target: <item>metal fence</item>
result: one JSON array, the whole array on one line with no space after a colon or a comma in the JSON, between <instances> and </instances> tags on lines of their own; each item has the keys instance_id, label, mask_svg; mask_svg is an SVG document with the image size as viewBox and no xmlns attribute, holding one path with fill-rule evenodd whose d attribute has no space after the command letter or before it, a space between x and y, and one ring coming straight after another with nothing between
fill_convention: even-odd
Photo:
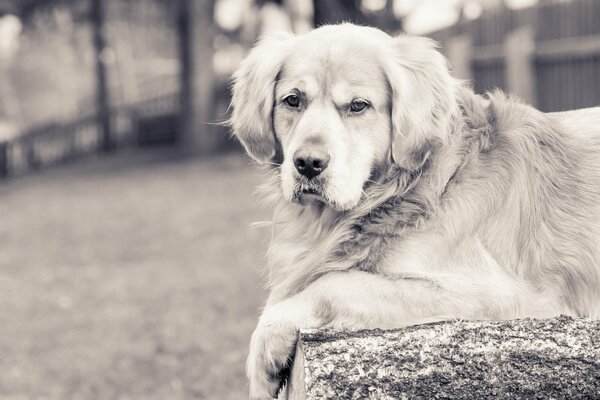
<instances>
[{"instance_id":1,"label":"metal fence","mask_svg":"<svg viewBox=\"0 0 600 400\"><path fill-rule=\"evenodd\" d=\"M12 64L12 76L18 89L27 95L18 99L32 108L33 115L41 109L46 111L42 116L22 121L19 135L0 141L0 178L14 176L65 162L102 151L104 139L98 116L100 109L92 84L98 79L93 70L95 59L101 57L90 38L93 24L93 2L87 1L65 5L59 2L48 8L40 8L26 20L21 40L26 44ZM102 51L102 61L107 72L110 136L112 146L117 147L158 142L171 142L175 140L177 115L179 111L179 79L174 4L159 2L102 0L104 7L103 30L106 35L106 46ZM56 71L51 69L54 52L44 53L46 41L76 61L75 68ZM36 86L29 82L52 75L58 73L64 82L84 83L85 88L75 84L69 86L69 92L56 85ZM56 112L56 106L67 99L78 106L64 114ZM32 70L27 67L42 53L49 61L35 64L37 68ZM37 98L55 97L55 103L34 103ZM79 54L89 54L94 56L86 58ZM73 26L69 31L63 26ZM52 40L43 41L50 36Z\"/></svg>"},{"instance_id":2,"label":"metal fence","mask_svg":"<svg viewBox=\"0 0 600 400\"><path fill-rule=\"evenodd\" d=\"M558 111L600 105L600 0L546 1L542 0L537 6L528 9L514 10L501 7L485 11L480 18L472 21L463 20L453 27L433 33L432 37L440 42L456 72L460 77L472 80L476 91L482 93L495 87L517 94L543 111Z\"/></svg>"},{"instance_id":3,"label":"metal fence","mask_svg":"<svg viewBox=\"0 0 600 400\"><path fill-rule=\"evenodd\" d=\"M102 135L95 114L72 121L55 123L32 128L11 139L0 143L0 177L15 176L46 167L59 164L101 151ZM177 101L176 94L159 98L150 99L133 106L117 108L111 112L112 140L115 147L122 147L139 144L174 142L176 129Z\"/></svg>"}]
</instances>

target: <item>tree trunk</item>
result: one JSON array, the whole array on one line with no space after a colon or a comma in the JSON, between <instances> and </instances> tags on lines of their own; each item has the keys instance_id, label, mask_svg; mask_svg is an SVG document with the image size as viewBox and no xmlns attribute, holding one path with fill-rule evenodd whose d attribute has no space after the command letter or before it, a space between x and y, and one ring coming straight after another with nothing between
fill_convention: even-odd
<instances>
[{"instance_id":1,"label":"tree trunk","mask_svg":"<svg viewBox=\"0 0 600 400\"><path fill-rule=\"evenodd\" d=\"M111 130L111 121L108 86L107 81L107 72L105 64L105 56L107 48L104 27L104 7L103 0L92 0L91 9L91 17L93 33L93 41L95 53L96 69L96 74L97 122L101 133L100 146L102 151L107 152L111 151L114 147Z\"/></svg>"},{"instance_id":2,"label":"tree trunk","mask_svg":"<svg viewBox=\"0 0 600 400\"><path fill-rule=\"evenodd\" d=\"M180 103L181 107L179 141L184 152L191 154L207 154L215 151L221 143L217 129L213 129L214 117L214 94L213 47L214 25L213 19L214 7L213 0L179 0L178 21L178 30L181 73L180 90Z\"/></svg>"},{"instance_id":3,"label":"tree trunk","mask_svg":"<svg viewBox=\"0 0 600 400\"><path fill-rule=\"evenodd\" d=\"M550 398L587 399L598 398L600 391L600 321L562 317L545 320L527 319L497 322L473 321L434 323L387 331L378 330L353 332L305 331L300 333L296 357L287 391L288 400L309 399L449 399L462 398L477 399L498 398L517 399Z\"/></svg>"},{"instance_id":4,"label":"tree trunk","mask_svg":"<svg viewBox=\"0 0 600 400\"><path fill-rule=\"evenodd\" d=\"M389 33L400 31L402 26L401 22L395 18L393 11L393 0L387 0L385 5L380 11L364 14L360 7L360 0L330 0L332 1L313 0L314 24L316 27L326 24L331 24L345 22L350 22L362 25L375 26Z\"/></svg>"},{"instance_id":5,"label":"tree trunk","mask_svg":"<svg viewBox=\"0 0 600 400\"><path fill-rule=\"evenodd\" d=\"M366 21L359 8L360 0L330 0L326 1L318 0L313 0L314 23L315 27L326 24L331 24L343 22L351 22L359 24L365 24Z\"/></svg>"}]
</instances>

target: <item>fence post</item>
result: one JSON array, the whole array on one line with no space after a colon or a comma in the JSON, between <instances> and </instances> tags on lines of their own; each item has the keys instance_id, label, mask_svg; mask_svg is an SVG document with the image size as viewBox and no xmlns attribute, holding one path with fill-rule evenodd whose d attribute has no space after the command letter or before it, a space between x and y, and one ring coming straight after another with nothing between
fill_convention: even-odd
<instances>
[{"instance_id":1,"label":"fence post","mask_svg":"<svg viewBox=\"0 0 600 400\"><path fill-rule=\"evenodd\" d=\"M524 101L535 106L537 105L535 86L535 67L534 60L535 48L534 31L531 26L527 25L516 29L507 35L504 42L505 70L505 75L507 87L509 92L519 97Z\"/></svg>"},{"instance_id":2,"label":"fence post","mask_svg":"<svg viewBox=\"0 0 600 400\"><path fill-rule=\"evenodd\" d=\"M1 178L5 178L8 176L9 170L9 161L8 148L9 146L7 141L3 141L1 142L0 143L0 180Z\"/></svg>"},{"instance_id":3,"label":"fence post","mask_svg":"<svg viewBox=\"0 0 600 400\"><path fill-rule=\"evenodd\" d=\"M461 79L470 80L473 78L471 69L472 55L472 39L470 35L466 34L452 37L447 41L447 55L450 62L453 73L454 76Z\"/></svg>"}]
</instances>

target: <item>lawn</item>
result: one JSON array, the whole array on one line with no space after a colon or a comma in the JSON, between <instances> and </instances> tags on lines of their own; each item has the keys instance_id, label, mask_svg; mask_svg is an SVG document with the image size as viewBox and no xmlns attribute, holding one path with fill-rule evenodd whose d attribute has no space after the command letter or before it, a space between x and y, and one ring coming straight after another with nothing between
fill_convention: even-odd
<instances>
[{"instance_id":1,"label":"lawn","mask_svg":"<svg viewBox=\"0 0 600 400\"><path fill-rule=\"evenodd\" d=\"M249 223L269 216L258 207L253 191L262 174L240 156L230 155L208 159L179 160L161 150L118 154L81 162L0 183L0 393L1 399L247 399L244 365L248 343L263 297L261 270L269 233L262 228L250 228Z\"/></svg>"}]
</instances>

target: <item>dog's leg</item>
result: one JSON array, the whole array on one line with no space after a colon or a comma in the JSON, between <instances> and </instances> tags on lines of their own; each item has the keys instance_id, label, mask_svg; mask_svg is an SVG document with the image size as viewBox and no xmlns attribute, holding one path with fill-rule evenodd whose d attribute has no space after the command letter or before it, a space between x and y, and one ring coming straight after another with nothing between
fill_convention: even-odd
<instances>
[{"instance_id":1,"label":"dog's leg","mask_svg":"<svg viewBox=\"0 0 600 400\"><path fill-rule=\"evenodd\" d=\"M250 398L257 399L276 397L283 380L282 373L290 364L299 328L311 328L330 327L342 329L391 328L405 326L422 322L457 318L474 319L492 319L515 318L521 316L553 316L559 308L556 304L548 303L548 298L536 299L533 292L517 282L504 282L471 275L449 275L432 278L413 274L384 276L357 271L329 273L311 284L303 291L287 299L266 307L252 337L247 366L247 371L250 382Z\"/></svg>"}]
</instances>

